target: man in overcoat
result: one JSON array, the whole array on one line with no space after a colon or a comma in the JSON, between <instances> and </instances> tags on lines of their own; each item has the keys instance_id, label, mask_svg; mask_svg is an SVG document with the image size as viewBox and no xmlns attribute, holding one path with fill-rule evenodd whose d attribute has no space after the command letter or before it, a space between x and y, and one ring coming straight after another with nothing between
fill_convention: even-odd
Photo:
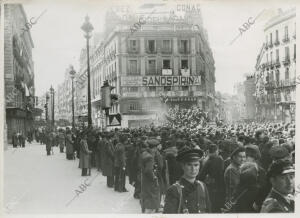
<instances>
[{"instance_id":1,"label":"man in overcoat","mask_svg":"<svg viewBox=\"0 0 300 218\"><path fill-rule=\"evenodd\" d=\"M90 167L91 163L91 158L90 156L92 152L88 149L87 138L87 132L85 131L83 131L81 135L80 148L80 157L79 166L82 170L82 172L81 176L87 176L87 171Z\"/></svg>"}]
</instances>

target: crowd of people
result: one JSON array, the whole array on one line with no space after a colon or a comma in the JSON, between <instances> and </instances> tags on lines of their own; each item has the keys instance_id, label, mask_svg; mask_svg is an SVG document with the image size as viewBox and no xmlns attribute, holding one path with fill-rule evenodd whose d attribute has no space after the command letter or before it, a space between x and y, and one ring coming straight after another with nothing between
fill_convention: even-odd
<instances>
[{"instance_id":1,"label":"crowd of people","mask_svg":"<svg viewBox=\"0 0 300 218\"><path fill-rule=\"evenodd\" d=\"M294 212L294 203L292 196L294 189L295 137L295 123L255 123L226 125L200 128L196 125L186 127L187 123L183 122L175 126L166 126L131 129L116 129L109 131L104 131L90 127L54 130L50 128L46 128L41 131L36 131L37 140L46 145L46 154L51 155L52 146L59 146L62 153L66 147L66 159L71 160L78 158L82 176L91 176L91 168L96 167L107 179L107 188L113 188L117 192L127 192L126 183L128 177L130 185L134 186L134 198L140 199L141 211L145 213L245 213L274 212Z\"/></svg>"}]
</instances>

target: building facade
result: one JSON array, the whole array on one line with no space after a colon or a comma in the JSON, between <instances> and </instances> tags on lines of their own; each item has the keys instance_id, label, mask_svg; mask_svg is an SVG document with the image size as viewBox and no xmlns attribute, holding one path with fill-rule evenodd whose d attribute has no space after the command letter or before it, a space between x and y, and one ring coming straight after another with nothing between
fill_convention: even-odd
<instances>
[{"instance_id":1,"label":"building facade","mask_svg":"<svg viewBox=\"0 0 300 218\"><path fill-rule=\"evenodd\" d=\"M295 8L285 11L279 10L278 15L274 17L266 24L264 29L265 37L265 42L262 47L257 59L255 76L256 86L256 115L257 119L262 120L279 121L290 122L295 120L296 92L296 9Z\"/></svg>"},{"instance_id":2,"label":"building facade","mask_svg":"<svg viewBox=\"0 0 300 218\"><path fill-rule=\"evenodd\" d=\"M254 120L255 118L255 103L256 105L255 96L255 79L254 75L248 75L250 76L246 76L246 80L245 80L243 85L244 85L245 106L245 119L250 120Z\"/></svg>"},{"instance_id":3,"label":"building facade","mask_svg":"<svg viewBox=\"0 0 300 218\"><path fill-rule=\"evenodd\" d=\"M5 86L6 108L6 118L8 142L11 142L13 133L16 132L21 132L25 134L33 128L34 114L34 102L35 98L34 94L35 92L34 87L34 66L32 58L32 50L34 46L31 36L30 31L23 31L26 27L25 25L28 21L24 10L22 4L4 4L4 70Z\"/></svg>"},{"instance_id":4,"label":"building facade","mask_svg":"<svg viewBox=\"0 0 300 218\"><path fill-rule=\"evenodd\" d=\"M188 108L196 105L199 109L209 112L210 117L214 117L215 72L214 61L205 30L202 25L202 15L189 13L180 19L172 20L169 13L166 18L159 15L152 14L150 20L149 15L143 14L138 16L120 17L113 12L109 12L106 16L106 24L110 29L103 41L95 46L91 55L91 85L92 89L93 115L94 125L103 126L137 127L157 122L161 120L164 111L171 107ZM119 100L113 104L109 112L110 116L121 115L121 122L110 123L113 119L105 117L101 108L101 87L106 79L113 88L112 93L118 95ZM137 29L132 29L135 23L144 19L143 24Z\"/></svg>"}]
</instances>

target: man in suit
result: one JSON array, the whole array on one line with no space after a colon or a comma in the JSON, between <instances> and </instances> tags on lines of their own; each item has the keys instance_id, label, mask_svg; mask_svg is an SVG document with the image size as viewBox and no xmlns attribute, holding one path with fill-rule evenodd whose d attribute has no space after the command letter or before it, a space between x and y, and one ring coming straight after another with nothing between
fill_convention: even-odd
<instances>
[{"instance_id":1,"label":"man in suit","mask_svg":"<svg viewBox=\"0 0 300 218\"><path fill-rule=\"evenodd\" d=\"M267 175L272 185L272 188L269 194L265 200L262 206L261 213L290 213L294 212L294 201L293 197L294 191L294 175L295 171L292 163L288 160L279 160L272 163L268 171Z\"/></svg>"}]
</instances>

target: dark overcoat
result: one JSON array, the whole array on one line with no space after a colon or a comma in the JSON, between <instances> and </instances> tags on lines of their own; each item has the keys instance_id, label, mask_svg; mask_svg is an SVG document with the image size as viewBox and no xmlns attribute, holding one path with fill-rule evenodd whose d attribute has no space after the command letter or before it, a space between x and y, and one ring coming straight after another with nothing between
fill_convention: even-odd
<instances>
[{"instance_id":1,"label":"dark overcoat","mask_svg":"<svg viewBox=\"0 0 300 218\"><path fill-rule=\"evenodd\" d=\"M67 134L66 135L66 154L70 154L69 155L74 153L74 148L73 144L72 137L71 133Z\"/></svg>"},{"instance_id":2,"label":"dark overcoat","mask_svg":"<svg viewBox=\"0 0 300 218\"><path fill-rule=\"evenodd\" d=\"M87 140L83 139L80 142L80 155L79 168L89 168L91 167L91 163L90 156L91 151L88 149Z\"/></svg>"},{"instance_id":3,"label":"dark overcoat","mask_svg":"<svg viewBox=\"0 0 300 218\"><path fill-rule=\"evenodd\" d=\"M114 150L113 145L110 141L106 140L104 140L102 152L101 150L102 157L101 155L102 165L102 175L105 176L113 176L114 157Z\"/></svg>"},{"instance_id":4,"label":"dark overcoat","mask_svg":"<svg viewBox=\"0 0 300 218\"><path fill-rule=\"evenodd\" d=\"M141 193L141 199L142 207L146 209L158 209L160 206L160 188L158 178L156 174L155 173L155 157L147 150L142 153L141 161L142 163L142 169L141 167L142 172Z\"/></svg>"}]
</instances>

